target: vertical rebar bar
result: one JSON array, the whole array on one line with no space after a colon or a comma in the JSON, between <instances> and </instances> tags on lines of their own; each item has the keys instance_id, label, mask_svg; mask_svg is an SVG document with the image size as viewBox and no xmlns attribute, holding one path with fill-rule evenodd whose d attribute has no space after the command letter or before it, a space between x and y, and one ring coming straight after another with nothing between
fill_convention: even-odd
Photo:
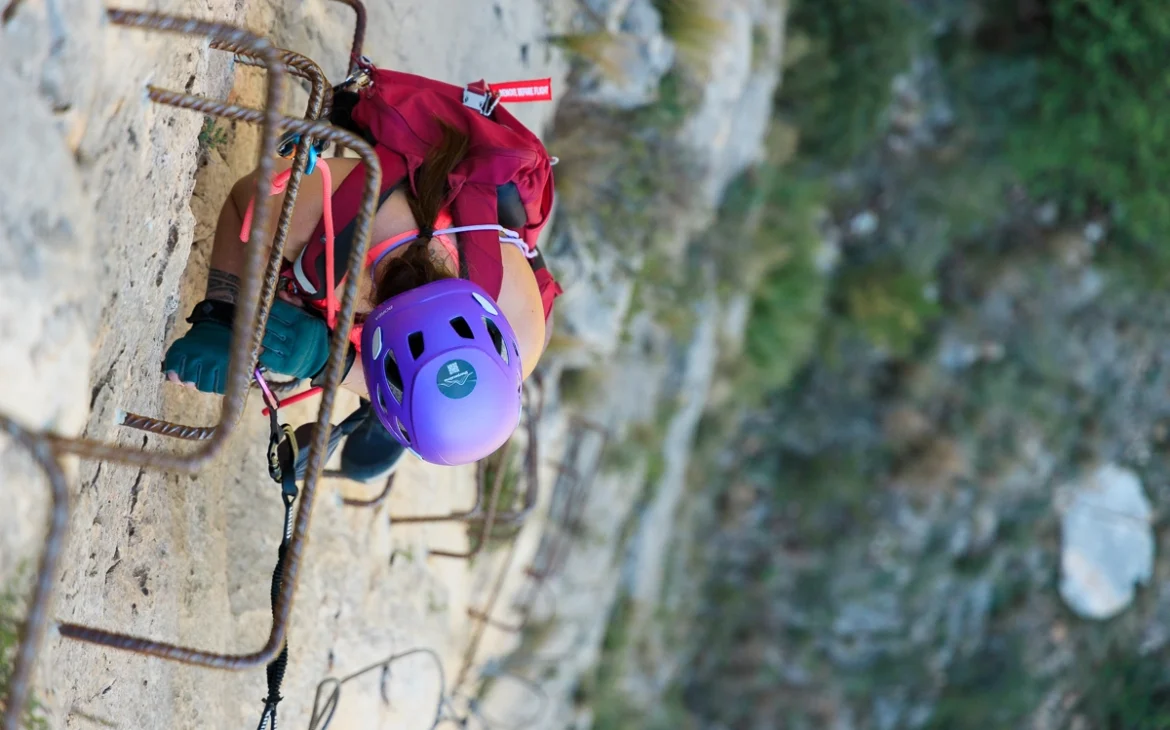
<instances>
[{"instance_id":1,"label":"vertical rebar bar","mask_svg":"<svg viewBox=\"0 0 1170 730\"><path fill-rule=\"evenodd\" d=\"M332 335L331 350L326 366L321 405L309 449L307 469L288 550L281 590L274 608L274 620L268 639L259 650L244 654L217 653L71 623L60 623L59 632L68 638L199 666L233 670L252 668L269 662L283 646L297 584L300 567L318 484L326 452L333 401L340 385L349 333L353 323L357 296L381 178L380 163L372 148L357 136L323 123L296 119L277 115L277 127L346 144L357 152L365 164L366 179L361 206L355 220L355 246L350 254L338 323ZM152 87L149 93L153 100L203 113L220 113L242 121L259 123L267 117L264 112Z\"/></svg>"},{"instance_id":2,"label":"vertical rebar bar","mask_svg":"<svg viewBox=\"0 0 1170 730\"><path fill-rule=\"evenodd\" d=\"M30 602L22 628L9 683L9 692L4 704L5 710L0 727L4 730L17 730L21 716L27 703L31 676L35 665L35 660L43 642L51 602L56 584L56 572L69 523L69 500L68 487L62 470L47 441L21 427L7 417L0 415L0 430L29 452L32 458L44 471L48 484L51 500L47 531Z\"/></svg>"},{"instance_id":3,"label":"vertical rebar bar","mask_svg":"<svg viewBox=\"0 0 1170 730\"><path fill-rule=\"evenodd\" d=\"M217 455L226 443L242 415L254 361L251 345L257 328L264 325L256 319L260 311L261 273L264 263L264 246L248 246L241 294L237 312L237 325L233 330L227 385L218 426L202 443L200 448L190 453L150 452L86 438L72 438L46 433L56 451L73 454L85 458L193 473ZM107 14L112 24L136 28L201 36L247 49L249 54L262 59L268 71L265 109L257 114L262 130L257 168L256 197L250 240L261 241L267 240L269 198L279 122L284 70L274 46L266 40L247 31L230 25L156 13L109 9ZM223 117L240 119L222 106Z\"/></svg>"},{"instance_id":4,"label":"vertical rebar bar","mask_svg":"<svg viewBox=\"0 0 1170 730\"><path fill-rule=\"evenodd\" d=\"M354 73L358 70L357 60L362 55L367 23L367 16L365 7L361 0L336 0L352 8L355 13L355 29L352 42L349 61L347 65L349 75Z\"/></svg>"}]
</instances>

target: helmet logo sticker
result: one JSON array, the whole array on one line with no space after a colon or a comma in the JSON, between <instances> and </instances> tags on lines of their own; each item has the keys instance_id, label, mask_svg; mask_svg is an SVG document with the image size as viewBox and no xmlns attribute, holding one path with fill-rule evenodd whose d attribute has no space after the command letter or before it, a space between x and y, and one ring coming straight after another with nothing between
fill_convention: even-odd
<instances>
[{"instance_id":1,"label":"helmet logo sticker","mask_svg":"<svg viewBox=\"0 0 1170 730\"><path fill-rule=\"evenodd\" d=\"M461 359L454 359L444 364L440 369L436 377L436 381L440 391L445 396L452 399L461 399L468 396L474 389L477 382L476 371L469 363Z\"/></svg>"}]
</instances>

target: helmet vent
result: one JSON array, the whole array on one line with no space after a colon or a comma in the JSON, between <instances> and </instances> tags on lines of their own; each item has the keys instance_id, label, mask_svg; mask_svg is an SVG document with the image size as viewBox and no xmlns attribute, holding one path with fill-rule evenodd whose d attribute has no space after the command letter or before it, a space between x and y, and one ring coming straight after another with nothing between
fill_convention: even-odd
<instances>
[{"instance_id":1,"label":"helmet vent","mask_svg":"<svg viewBox=\"0 0 1170 730\"><path fill-rule=\"evenodd\" d=\"M420 358L424 352L425 348L424 337L421 331L412 332L408 337L408 343L412 357L416 360Z\"/></svg>"},{"instance_id":2,"label":"helmet vent","mask_svg":"<svg viewBox=\"0 0 1170 730\"><path fill-rule=\"evenodd\" d=\"M493 315L497 315L500 313L492 303L481 295L475 292L472 292L472 296L480 305L483 309Z\"/></svg>"},{"instance_id":3,"label":"helmet vent","mask_svg":"<svg viewBox=\"0 0 1170 730\"><path fill-rule=\"evenodd\" d=\"M452 327L459 336L465 339L474 339L474 335L470 326L464 318L460 316L449 320Z\"/></svg>"},{"instance_id":4,"label":"helmet vent","mask_svg":"<svg viewBox=\"0 0 1170 730\"><path fill-rule=\"evenodd\" d=\"M384 361L384 371L392 395L400 405L402 401L403 389L403 383L402 378L393 350L389 350Z\"/></svg>"},{"instance_id":5,"label":"helmet vent","mask_svg":"<svg viewBox=\"0 0 1170 730\"><path fill-rule=\"evenodd\" d=\"M484 321L490 337L498 355L508 364L510 360L508 350L504 342L503 336L495 322L484 316Z\"/></svg>"},{"instance_id":6,"label":"helmet vent","mask_svg":"<svg viewBox=\"0 0 1170 730\"><path fill-rule=\"evenodd\" d=\"M409 434L404 426L400 420L396 418L395 421L398 429L402 437L405 441L408 446L412 444Z\"/></svg>"},{"instance_id":7,"label":"helmet vent","mask_svg":"<svg viewBox=\"0 0 1170 730\"><path fill-rule=\"evenodd\" d=\"M371 355L373 358L377 358L381 354L383 343L381 327L375 327L372 339L372 346Z\"/></svg>"}]
</instances>

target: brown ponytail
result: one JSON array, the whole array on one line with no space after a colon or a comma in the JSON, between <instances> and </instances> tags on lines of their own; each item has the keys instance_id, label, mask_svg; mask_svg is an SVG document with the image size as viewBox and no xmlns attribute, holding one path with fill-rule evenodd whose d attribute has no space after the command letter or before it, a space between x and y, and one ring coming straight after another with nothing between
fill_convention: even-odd
<instances>
[{"instance_id":1,"label":"brown ponytail","mask_svg":"<svg viewBox=\"0 0 1170 730\"><path fill-rule=\"evenodd\" d=\"M442 139L428 154L418 171L414 191L407 190L407 202L421 234L401 256L388 259L376 287L375 305L404 292L427 283L451 277L431 256L429 246L436 222L448 191L447 177L468 152L469 138L465 133L440 120Z\"/></svg>"}]
</instances>

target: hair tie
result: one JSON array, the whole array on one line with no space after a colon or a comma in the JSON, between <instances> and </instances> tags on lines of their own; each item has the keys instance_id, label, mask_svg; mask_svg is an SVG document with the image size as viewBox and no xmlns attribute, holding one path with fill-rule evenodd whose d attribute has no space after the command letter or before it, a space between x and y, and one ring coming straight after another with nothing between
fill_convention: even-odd
<instances>
[{"instance_id":1,"label":"hair tie","mask_svg":"<svg viewBox=\"0 0 1170 730\"><path fill-rule=\"evenodd\" d=\"M418 236L416 241L428 241L434 237L435 229L431 226L420 226L418 230Z\"/></svg>"}]
</instances>

